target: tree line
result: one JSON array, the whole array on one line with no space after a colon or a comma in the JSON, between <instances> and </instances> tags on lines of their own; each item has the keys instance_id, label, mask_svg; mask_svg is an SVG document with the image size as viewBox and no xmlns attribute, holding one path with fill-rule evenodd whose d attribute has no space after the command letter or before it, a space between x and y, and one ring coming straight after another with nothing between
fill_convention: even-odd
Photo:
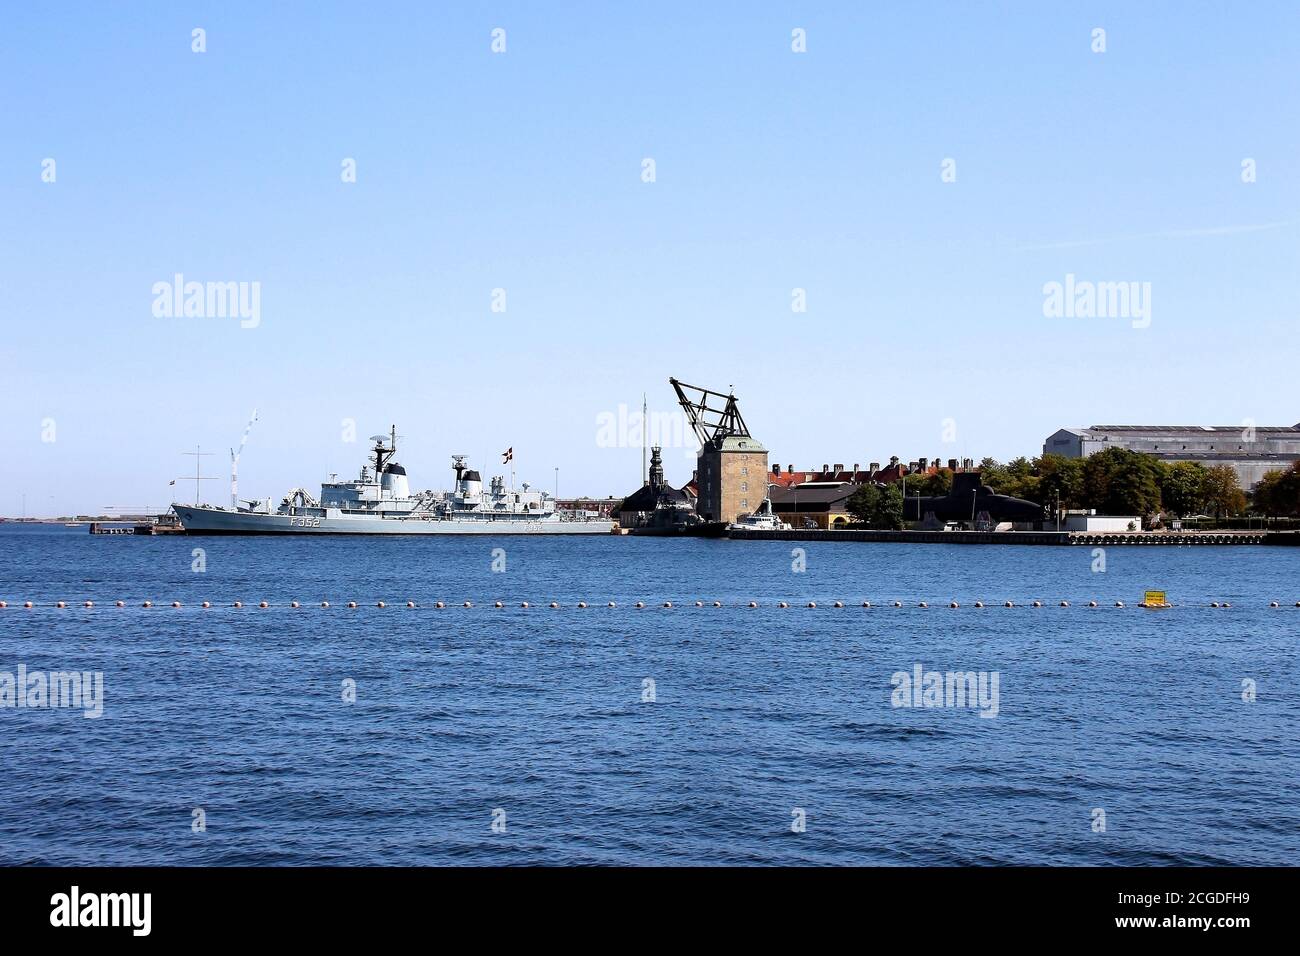
<instances>
[{"instance_id":1,"label":"tree line","mask_svg":"<svg viewBox=\"0 0 1300 956\"><path fill-rule=\"evenodd\" d=\"M1150 521L1161 515L1181 518L1196 515L1211 515L1218 519L1250 513L1278 516L1300 514L1300 461L1285 470L1268 473L1249 498L1241 488L1234 470L1226 465L1205 466L1196 462L1167 462L1147 454L1117 447L1081 459L1049 454L1029 459L1022 456L1005 463L987 457L978 464L982 482L995 492L1039 503L1047 516L1059 510L1093 509L1102 514L1140 516ZM891 495L888 504L881 489L859 488L849 500L847 509L859 520L873 527L902 527L901 482L884 490L899 489L896 503ZM906 476L906 496L944 496L952 489L952 471L943 468L932 474Z\"/></svg>"}]
</instances>

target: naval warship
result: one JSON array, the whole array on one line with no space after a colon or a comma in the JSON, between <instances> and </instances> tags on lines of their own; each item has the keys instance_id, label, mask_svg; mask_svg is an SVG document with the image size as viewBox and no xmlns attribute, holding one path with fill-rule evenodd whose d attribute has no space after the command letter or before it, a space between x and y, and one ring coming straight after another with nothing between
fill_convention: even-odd
<instances>
[{"instance_id":1,"label":"naval warship","mask_svg":"<svg viewBox=\"0 0 1300 956\"><path fill-rule=\"evenodd\" d=\"M558 512L555 498L524 483L519 491L507 486L504 476L493 476L485 490L479 472L470 468L464 455L452 456L455 484L451 491L424 491L411 494L405 468L396 462L396 427L387 435L373 436L372 460L364 463L357 479L322 483L319 501L304 488L294 488L272 512L269 499L242 507L234 500L231 508L209 505L173 503L172 508L187 532L199 534L591 534L611 533L613 520Z\"/></svg>"}]
</instances>

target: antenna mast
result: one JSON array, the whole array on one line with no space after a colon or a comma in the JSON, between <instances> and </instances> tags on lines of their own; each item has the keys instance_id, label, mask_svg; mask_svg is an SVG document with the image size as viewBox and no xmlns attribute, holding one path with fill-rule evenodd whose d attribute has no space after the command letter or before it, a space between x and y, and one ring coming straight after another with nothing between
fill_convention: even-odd
<instances>
[{"instance_id":1,"label":"antenna mast","mask_svg":"<svg viewBox=\"0 0 1300 956\"><path fill-rule=\"evenodd\" d=\"M196 471L194 476L184 476L191 477L195 480L196 494L195 505L201 504L200 484L201 480L214 480L212 476L201 476L201 458L210 456L214 453L203 453L200 446L196 446L196 452L186 452L181 454L194 456L196 460L195 463Z\"/></svg>"}]
</instances>

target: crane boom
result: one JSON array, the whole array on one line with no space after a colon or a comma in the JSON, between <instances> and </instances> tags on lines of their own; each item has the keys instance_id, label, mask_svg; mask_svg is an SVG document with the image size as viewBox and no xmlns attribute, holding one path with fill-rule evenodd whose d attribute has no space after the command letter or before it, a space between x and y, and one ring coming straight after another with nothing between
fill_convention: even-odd
<instances>
[{"instance_id":1,"label":"crane boom","mask_svg":"<svg viewBox=\"0 0 1300 956\"><path fill-rule=\"evenodd\" d=\"M670 377L669 381L677 393L679 403L685 412L692 427L703 445L723 437L732 436L750 437L749 432L738 407L734 393L725 394L705 388L684 383Z\"/></svg>"}]
</instances>

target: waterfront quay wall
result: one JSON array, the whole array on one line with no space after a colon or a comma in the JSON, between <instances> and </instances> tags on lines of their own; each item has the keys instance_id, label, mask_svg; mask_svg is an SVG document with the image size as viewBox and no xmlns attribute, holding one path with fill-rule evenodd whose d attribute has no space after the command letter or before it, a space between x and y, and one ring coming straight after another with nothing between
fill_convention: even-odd
<instances>
[{"instance_id":1,"label":"waterfront quay wall","mask_svg":"<svg viewBox=\"0 0 1300 956\"><path fill-rule=\"evenodd\" d=\"M1290 541L1266 542L1266 538L1278 537L1282 533L1248 532L1124 532L1006 531L896 531L856 529L852 530L731 530L728 537L744 540L820 541L848 541L894 543L1033 545L1068 546L1075 545L1098 546L1184 546L1207 545L1257 545L1267 543L1300 544L1300 534Z\"/></svg>"}]
</instances>

